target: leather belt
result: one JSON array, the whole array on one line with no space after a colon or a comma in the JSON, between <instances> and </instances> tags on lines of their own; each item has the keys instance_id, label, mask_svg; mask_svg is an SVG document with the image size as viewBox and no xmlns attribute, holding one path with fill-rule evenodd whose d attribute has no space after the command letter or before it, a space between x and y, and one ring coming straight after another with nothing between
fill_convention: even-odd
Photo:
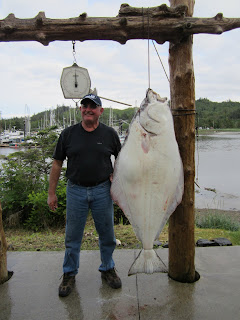
<instances>
[{"instance_id":1,"label":"leather belt","mask_svg":"<svg viewBox=\"0 0 240 320\"><path fill-rule=\"evenodd\" d=\"M105 179L105 180L94 183L80 183L74 182L70 180L73 184L75 184L79 186L86 187L93 187L105 182L109 180L110 179Z\"/></svg>"}]
</instances>

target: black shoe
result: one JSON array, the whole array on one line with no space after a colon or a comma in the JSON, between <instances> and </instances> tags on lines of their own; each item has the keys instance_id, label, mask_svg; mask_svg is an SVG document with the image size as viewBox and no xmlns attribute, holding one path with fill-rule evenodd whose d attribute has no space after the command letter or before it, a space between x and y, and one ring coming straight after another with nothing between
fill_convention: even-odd
<instances>
[{"instance_id":1,"label":"black shoe","mask_svg":"<svg viewBox=\"0 0 240 320\"><path fill-rule=\"evenodd\" d=\"M59 287L59 296L64 297L68 296L71 292L74 287L75 283L75 275L69 275L69 273L65 273L64 272L62 281Z\"/></svg>"},{"instance_id":2,"label":"black shoe","mask_svg":"<svg viewBox=\"0 0 240 320\"><path fill-rule=\"evenodd\" d=\"M106 280L107 284L111 287L115 289L121 288L122 286L121 280L117 274L114 268L106 271L101 271L101 275L102 279Z\"/></svg>"}]
</instances>

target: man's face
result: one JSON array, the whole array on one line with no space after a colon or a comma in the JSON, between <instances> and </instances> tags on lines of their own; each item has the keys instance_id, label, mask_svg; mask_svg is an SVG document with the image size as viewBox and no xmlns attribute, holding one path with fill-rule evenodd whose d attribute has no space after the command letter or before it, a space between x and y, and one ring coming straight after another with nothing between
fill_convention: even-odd
<instances>
[{"instance_id":1,"label":"man's face","mask_svg":"<svg viewBox=\"0 0 240 320\"><path fill-rule=\"evenodd\" d=\"M91 123L97 123L101 114L102 114L104 109L100 106L97 106L93 101L89 100L85 101L84 100L84 104L82 104L80 108L83 122L90 124Z\"/></svg>"}]
</instances>

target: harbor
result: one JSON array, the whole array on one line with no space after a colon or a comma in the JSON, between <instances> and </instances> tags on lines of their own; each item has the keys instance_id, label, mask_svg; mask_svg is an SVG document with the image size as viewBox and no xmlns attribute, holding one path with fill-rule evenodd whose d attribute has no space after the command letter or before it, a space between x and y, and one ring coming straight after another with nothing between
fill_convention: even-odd
<instances>
[{"instance_id":1,"label":"harbor","mask_svg":"<svg viewBox=\"0 0 240 320\"><path fill-rule=\"evenodd\" d=\"M12 130L5 130L1 133L0 138L0 147L17 147L21 145L24 141L24 131L20 130L16 130L14 129Z\"/></svg>"}]
</instances>

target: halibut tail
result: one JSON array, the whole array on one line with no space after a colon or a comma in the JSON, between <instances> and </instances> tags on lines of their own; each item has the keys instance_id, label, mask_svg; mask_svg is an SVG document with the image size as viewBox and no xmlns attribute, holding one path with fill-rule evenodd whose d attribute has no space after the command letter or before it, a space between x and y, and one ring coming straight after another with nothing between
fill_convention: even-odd
<instances>
[{"instance_id":1,"label":"halibut tail","mask_svg":"<svg viewBox=\"0 0 240 320\"><path fill-rule=\"evenodd\" d=\"M137 257L131 266L128 273L128 276L133 275L137 273L146 273L151 274L156 272L160 272L167 273L168 271L166 266L161 259L153 249L148 250L142 249Z\"/></svg>"}]
</instances>

